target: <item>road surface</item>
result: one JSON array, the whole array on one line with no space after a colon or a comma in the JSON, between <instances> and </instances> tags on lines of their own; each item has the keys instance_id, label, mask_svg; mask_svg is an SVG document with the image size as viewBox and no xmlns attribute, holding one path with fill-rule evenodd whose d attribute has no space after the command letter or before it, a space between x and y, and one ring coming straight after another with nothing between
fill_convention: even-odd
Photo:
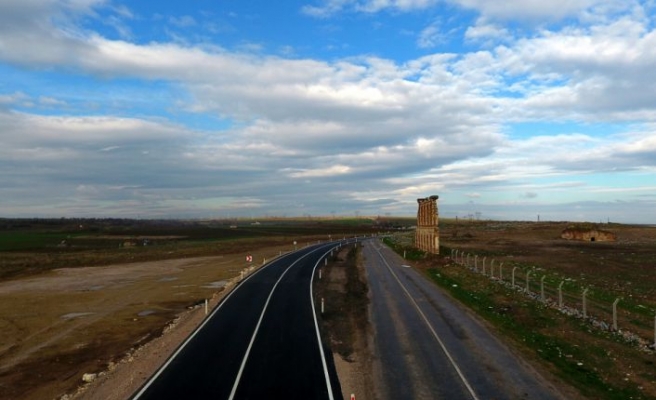
<instances>
[{"instance_id":1,"label":"road surface","mask_svg":"<svg viewBox=\"0 0 656 400\"><path fill-rule=\"evenodd\" d=\"M532 399L547 400L564 398L529 366L514 355L460 305L456 303L420 273L405 265L403 259L378 241L364 241L363 252L371 299L371 316L374 335L374 380L379 383L375 393L367 397L378 399Z\"/></svg>"},{"instance_id":2,"label":"road surface","mask_svg":"<svg viewBox=\"0 0 656 400\"><path fill-rule=\"evenodd\" d=\"M134 395L132 399L277 399L343 399L330 352L321 345L311 297L311 281L316 266L336 243L312 246L284 256L263 267L245 280L225 298L193 335L185 342L159 371Z\"/></svg>"}]
</instances>

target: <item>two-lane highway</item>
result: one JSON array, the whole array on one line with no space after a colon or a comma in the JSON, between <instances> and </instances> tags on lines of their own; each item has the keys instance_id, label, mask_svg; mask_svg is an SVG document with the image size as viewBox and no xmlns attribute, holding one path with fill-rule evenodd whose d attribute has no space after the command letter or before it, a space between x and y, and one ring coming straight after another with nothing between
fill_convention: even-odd
<instances>
[{"instance_id":1,"label":"two-lane highway","mask_svg":"<svg viewBox=\"0 0 656 400\"><path fill-rule=\"evenodd\" d=\"M132 399L260 399L269 398L342 399L341 392L332 361L331 353L322 347L311 296L311 283L315 268L336 243L312 246L284 256L263 267L244 281L224 299L203 324L176 352L158 372L134 395Z\"/></svg>"},{"instance_id":2,"label":"two-lane highway","mask_svg":"<svg viewBox=\"0 0 656 400\"><path fill-rule=\"evenodd\" d=\"M537 374L532 368L516 356L460 305L455 302L419 272L404 264L404 260L378 241L366 241L363 250L371 299L371 316L374 334L374 365L378 384L371 398L382 399L473 399L528 399L551 400L563 398L554 387Z\"/></svg>"}]
</instances>

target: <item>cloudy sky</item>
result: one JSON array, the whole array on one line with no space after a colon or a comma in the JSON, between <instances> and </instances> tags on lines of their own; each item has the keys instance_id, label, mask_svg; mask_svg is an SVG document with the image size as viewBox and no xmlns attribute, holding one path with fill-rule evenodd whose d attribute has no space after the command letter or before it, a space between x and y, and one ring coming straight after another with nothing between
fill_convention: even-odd
<instances>
[{"instance_id":1,"label":"cloudy sky","mask_svg":"<svg viewBox=\"0 0 656 400\"><path fill-rule=\"evenodd\" d=\"M259 0L131 1L109 0L0 0L0 217L128 217L157 218L352 215L414 215L418 197L439 194L441 216L529 220L568 220L656 223L656 0L307 0L279 1Z\"/></svg>"}]
</instances>

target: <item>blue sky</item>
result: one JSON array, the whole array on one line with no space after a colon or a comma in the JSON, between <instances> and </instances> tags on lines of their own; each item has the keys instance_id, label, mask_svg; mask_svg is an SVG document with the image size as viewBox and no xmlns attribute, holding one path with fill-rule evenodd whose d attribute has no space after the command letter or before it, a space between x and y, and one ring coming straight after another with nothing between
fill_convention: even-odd
<instances>
[{"instance_id":1,"label":"blue sky","mask_svg":"<svg viewBox=\"0 0 656 400\"><path fill-rule=\"evenodd\" d=\"M417 198L438 194L443 217L476 215L492 219L598 221L656 223L656 29L656 3L652 0L510 0L502 2L479 0L372 0L226 1L2 0L0 10L0 216L185 218L332 215L415 215Z\"/></svg>"}]
</instances>

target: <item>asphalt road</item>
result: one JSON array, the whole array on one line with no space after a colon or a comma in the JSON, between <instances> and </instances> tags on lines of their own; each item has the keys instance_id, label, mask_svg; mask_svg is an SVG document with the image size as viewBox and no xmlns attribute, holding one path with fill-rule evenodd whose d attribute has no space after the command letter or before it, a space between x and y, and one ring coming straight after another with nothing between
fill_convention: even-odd
<instances>
[{"instance_id":1,"label":"asphalt road","mask_svg":"<svg viewBox=\"0 0 656 400\"><path fill-rule=\"evenodd\" d=\"M371 316L374 335L374 378L378 385L372 399L536 399L543 400L564 398L557 390L508 349L475 318L417 271L404 265L403 259L379 242L374 240L365 242L363 250L371 299Z\"/></svg>"},{"instance_id":2,"label":"asphalt road","mask_svg":"<svg viewBox=\"0 0 656 400\"><path fill-rule=\"evenodd\" d=\"M155 375L134 395L133 399L303 399L343 399L330 352L321 345L311 299L311 282L316 266L335 244L313 245L284 256L265 266L246 279L225 299Z\"/></svg>"}]
</instances>

